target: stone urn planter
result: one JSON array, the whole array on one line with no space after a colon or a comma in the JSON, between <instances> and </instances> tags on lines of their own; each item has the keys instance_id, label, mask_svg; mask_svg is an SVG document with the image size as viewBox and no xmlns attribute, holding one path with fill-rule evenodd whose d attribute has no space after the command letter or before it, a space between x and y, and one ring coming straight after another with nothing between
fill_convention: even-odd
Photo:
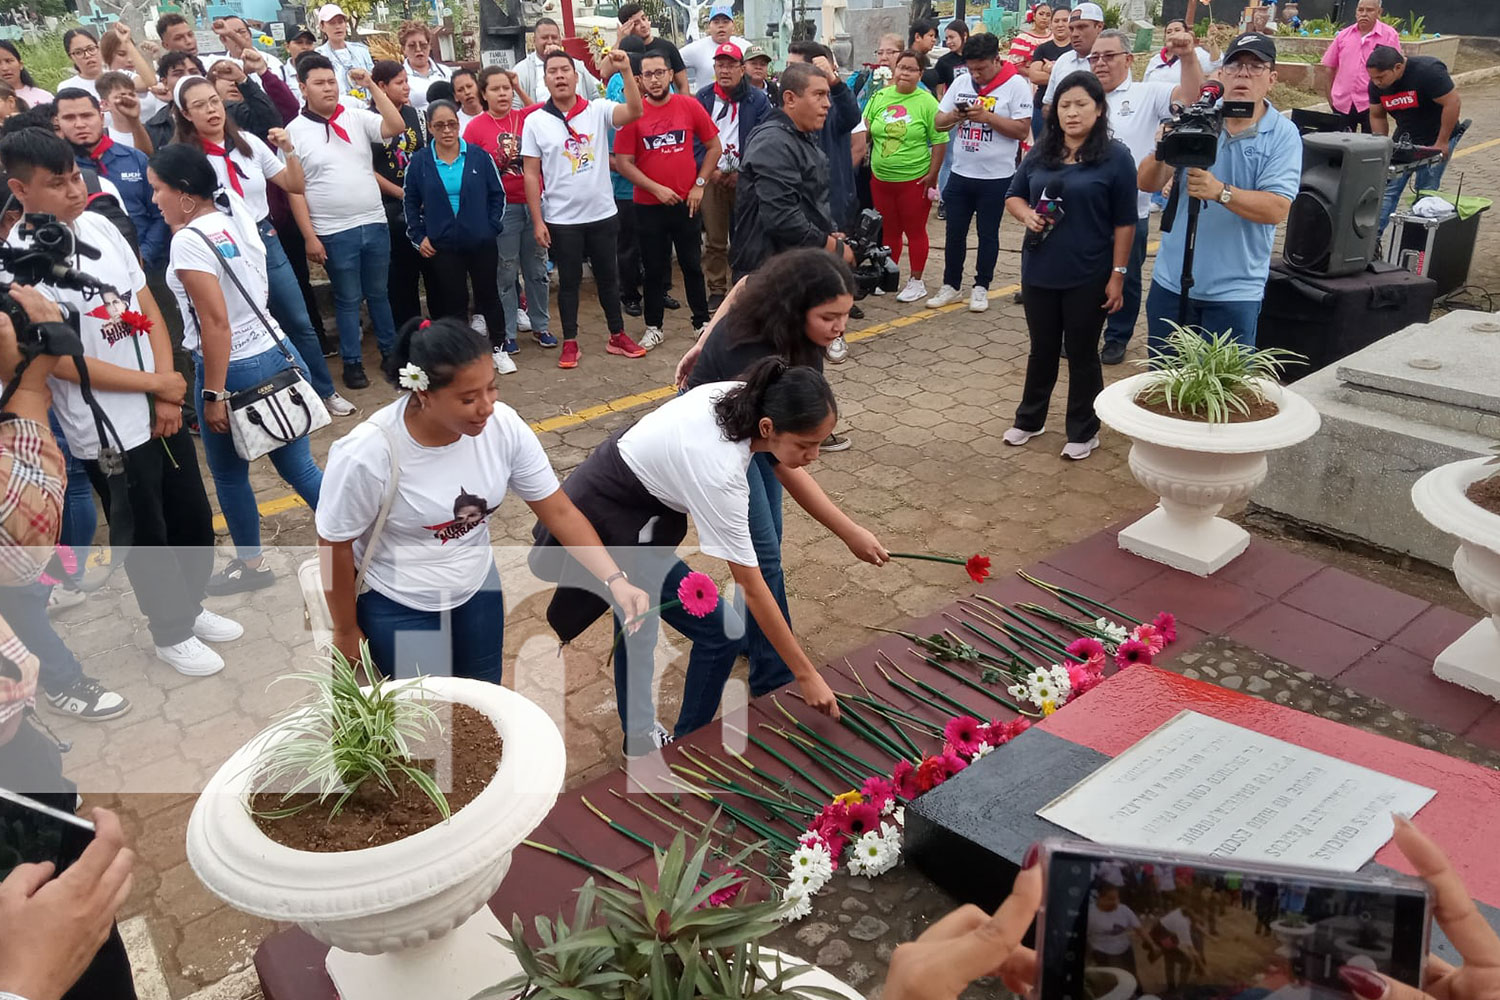
<instances>
[{"instance_id":1,"label":"stone urn planter","mask_svg":"<svg viewBox=\"0 0 1500 1000\"><path fill-rule=\"evenodd\" d=\"M1225 505L1245 499L1267 476L1266 452L1298 444L1318 431L1321 419L1315 408L1296 393L1271 381L1258 382L1266 398L1278 405L1278 413L1265 419L1239 423L1209 423L1156 414L1136 404L1135 398L1153 377L1148 371L1112 384L1097 397L1094 405L1101 421L1133 440L1128 465L1138 481L1161 498L1157 508L1119 533L1119 545L1127 551L1200 576L1211 575L1243 552L1250 542L1246 530L1217 515Z\"/></svg>"},{"instance_id":2,"label":"stone urn planter","mask_svg":"<svg viewBox=\"0 0 1500 1000\"><path fill-rule=\"evenodd\" d=\"M1277 954L1289 960L1295 959L1301 953L1303 941L1314 933L1316 928L1312 925L1305 923L1298 925L1289 924L1281 920L1277 920L1271 924L1271 931L1281 943L1281 947L1277 949Z\"/></svg>"},{"instance_id":3,"label":"stone urn planter","mask_svg":"<svg viewBox=\"0 0 1500 1000\"><path fill-rule=\"evenodd\" d=\"M1436 656L1433 673L1440 678L1500 700L1500 517L1471 502L1464 492L1472 484L1497 472L1485 457L1441 465L1421 477L1412 488L1412 501L1418 512L1438 529L1457 536L1460 544L1453 560L1453 570L1459 586L1488 615Z\"/></svg>"},{"instance_id":4,"label":"stone urn planter","mask_svg":"<svg viewBox=\"0 0 1500 1000\"><path fill-rule=\"evenodd\" d=\"M256 759L278 733L263 733L237 751L212 778L193 809L187 832L187 855L195 873L211 891L237 909L267 919L293 923L331 947L326 968L341 996L363 1000L462 1000L519 970L510 951L490 937L509 935L485 904L510 869L513 849L544 820L556 800L565 775L565 745L554 723L537 705L505 687L469 679L434 676L422 685L431 701L464 704L489 717L504 744L500 763L490 784L447 821L390 844L357 851L322 853L292 849L266 837L246 809Z\"/></svg>"}]
</instances>

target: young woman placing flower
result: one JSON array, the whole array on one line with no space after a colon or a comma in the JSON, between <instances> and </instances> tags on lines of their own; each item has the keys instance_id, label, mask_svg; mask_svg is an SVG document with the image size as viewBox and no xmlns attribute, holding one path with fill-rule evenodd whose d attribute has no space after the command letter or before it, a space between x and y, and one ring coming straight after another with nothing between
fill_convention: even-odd
<instances>
[{"instance_id":1,"label":"young woman placing flower","mask_svg":"<svg viewBox=\"0 0 1500 1000\"><path fill-rule=\"evenodd\" d=\"M324 584L334 625L334 644L352 659L367 638L375 662L385 674L410 674L420 653L423 673L441 673L445 659L454 675L501 682L504 606L486 521L513 489L557 538L572 548L583 568L606 585L612 603L630 619L645 613L651 604L644 592L631 584L603 548L597 532L563 492L533 430L508 406L497 402L490 345L484 337L456 319L414 320L402 329L388 362L387 376L407 391L332 446L316 520L320 545L331 550L324 564ZM393 475L396 492L373 552L370 538ZM412 632L447 632L445 650L413 640Z\"/></svg>"},{"instance_id":2,"label":"young woman placing flower","mask_svg":"<svg viewBox=\"0 0 1500 1000\"><path fill-rule=\"evenodd\" d=\"M754 455L771 455L774 477L810 515L840 536L859 559L881 566L889 557L877 538L838 509L806 471L837 419L836 403L825 379L813 368L791 366L773 355L753 363L740 381L708 383L677 397L600 446L572 474L564 487L636 580L671 602L689 568L675 555L691 514L704 554L726 560L751 616L798 683L804 700L823 713L838 716L837 699L798 642L760 570L750 519L750 469ZM702 619L681 608L662 610L664 620L693 642L675 735L688 733L712 721L740 645L738 615L721 602ZM651 690L656 632L654 619L615 647L616 694L628 755L646 753L670 739L656 721ZM546 531L539 527L531 562L538 575L561 584L548 609L548 621L565 642L581 634L606 608L581 591Z\"/></svg>"}]
</instances>

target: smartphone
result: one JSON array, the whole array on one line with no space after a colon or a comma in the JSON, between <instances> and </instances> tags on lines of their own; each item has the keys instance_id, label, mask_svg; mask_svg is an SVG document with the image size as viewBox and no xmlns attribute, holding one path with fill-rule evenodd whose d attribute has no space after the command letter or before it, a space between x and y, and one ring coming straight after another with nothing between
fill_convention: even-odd
<instances>
[{"instance_id":1,"label":"smartphone","mask_svg":"<svg viewBox=\"0 0 1500 1000\"><path fill-rule=\"evenodd\" d=\"M0 787L0 881L8 876L16 866L28 863L52 862L58 874L75 862L95 837L94 823L36 801L24 795Z\"/></svg>"},{"instance_id":2,"label":"smartphone","mask_svg":"<svg viewBox=\"0 0 1500 1000\"><path fill-rule=\"evenodd\" d=\"M1045 890L1037 925L1039 1000L1254 1000L1296 997L1302 1000L1346 1000L1352 994L1339 977L1339 968L1350 965L1375 970L1415 986L1420 983L1429 944L1431 897L1424 881L1395 874L1388 877L1349 875L1274 865L1229 865L1214 859L1108 848L1084 841L1054 840L1043 843Z\"/></svg>"},{"instance_id":3,"label":"smartphone","mask_svg":"<svg viewBox=\"0 0 1500 1000\"><path fill-rule=\"evenodd\" d=\"M955 109L961 113L967 113L973 105L973 103L968 101L958 100L955 103Z\"/></svg>"}]
</instances>

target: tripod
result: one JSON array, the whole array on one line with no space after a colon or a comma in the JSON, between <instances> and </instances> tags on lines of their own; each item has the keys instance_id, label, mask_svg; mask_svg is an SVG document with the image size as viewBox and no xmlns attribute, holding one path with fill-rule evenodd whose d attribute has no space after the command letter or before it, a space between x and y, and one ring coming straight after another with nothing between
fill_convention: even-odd
<instances>
[{"instance_id":1,"label":"tripod","mask_svg":"<svg viewBox=\"0 0 1500 1000\"><path fill-rule=\"evenodd\" d=\"M1192 274L1195 254L1199 216L1202 205L1199 199L1188 196L1187 228L1183 254L1177 322L1180 327L1186 325L1190 292L1194 282ZM1164 212L1160 228L1162 232L1170 232L1176 220L1180 200L1187 185L1187 166L1177 166L1172 192Z\"/></svg>"}]
</instances>

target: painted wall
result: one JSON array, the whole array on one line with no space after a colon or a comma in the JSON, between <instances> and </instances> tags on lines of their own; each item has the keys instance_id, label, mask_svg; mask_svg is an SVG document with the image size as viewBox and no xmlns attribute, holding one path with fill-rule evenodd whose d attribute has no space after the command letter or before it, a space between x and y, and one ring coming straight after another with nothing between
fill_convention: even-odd
<instances>
[{"instance_id":1,"label":"painted wall","mask_svg":"<svg viewBox=\"0 0 1500 1000\"><path fill-rule=\"evenodd\" d=\"M1475 3L1471 0L1385 0L1385 14L1404 17L1413 11L1426 18L1426 31L1455 34L1500 36L1500 2ZM1335 8L1342 7L1342 23L1352 23L1355 0L1300 0L1299 11L1303 18L1332 18ZM1210 0L1215 19L1227 23L1237 23L1244 7L1244 0ZM1164 0L1163 11L1165 17L1183 16L1186 8L1186 0ZM1205 12L1200 8L1197 16L1201 18Z\"/></svg>"}]
</instances>

